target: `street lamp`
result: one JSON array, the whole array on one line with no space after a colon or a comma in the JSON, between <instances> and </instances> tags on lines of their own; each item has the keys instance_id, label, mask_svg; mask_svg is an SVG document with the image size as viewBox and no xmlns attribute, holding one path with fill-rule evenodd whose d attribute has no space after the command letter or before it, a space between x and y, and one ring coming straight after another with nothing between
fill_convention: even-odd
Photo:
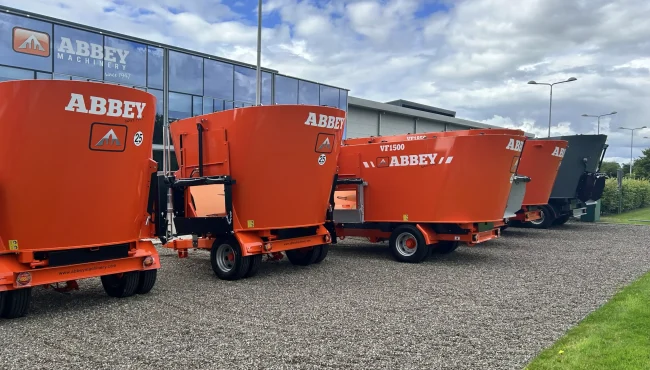
<instances>
[{"instance_id":1,"label":"street lamp","mask_svg":"<svg viewBox=\"0 0 650 370\"><path fill-rule=\"evenodd\" d=\"M634 130L642 129L647 127L648 126L644 126L636 128L631 128L619 127L619 129L630 130L631 132L631 138L630 157L630 175L632 175L632 166L633 156L632 152L633 148L633 142Z\"/></svg>"},{"instance_id":2,"label":"street lamp","mask_svg":"<svg viewBox=\"0 0 650 370\"><path fill-rule=\"evenodd\" d=\"M553 85L569 82L575 81L578 79L574 77L572 77L564 81L562 81L551 83L542 83L534 81L529 81L528 84L535 85L545 85L550 86L550 93L549 114L549 120L548 137L550 137L551 125L551 120L552 98L552 91Z\"/></svg>"},{"instance_id":3,"label":"street lamp","mask_svg":"<svg viewBox=\"0 0 650 370\"><path fill-rule=\"evenodd\" d=\"M261 105L261 44L262 22L262 0L258 0L258 19L257 42L257 56L256 77L257 81L256 82L256 106Z\"/></svg>"},{"instance_id":4,"label":"street lamp","mask_svg":"<svg viewBox=\"0 0 650 370\"><path fill-rule=\"evenodd\" d=\"M599 115L594 115L582 114L583 117L597 117L598 119L598 135L599 133L600 117L611 115L614 115L618 113L615 111L613 111L613 112L605 114Z\"/></svg>"}]
</instances>

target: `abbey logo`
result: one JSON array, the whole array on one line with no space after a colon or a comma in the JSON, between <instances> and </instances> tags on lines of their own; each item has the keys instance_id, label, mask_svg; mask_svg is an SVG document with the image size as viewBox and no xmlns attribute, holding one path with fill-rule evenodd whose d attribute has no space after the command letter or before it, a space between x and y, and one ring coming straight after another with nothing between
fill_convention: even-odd
<instances>
[{"instance_id":1,"label":"abbey logo","mask_svg":"<svg viewBox=\"0 0 650 370\"><path fill-rule=\"evenodd\" d=\"M73 40L67 37L61 37L57 49L57 59L72 62L101 66L106 68L125 71L127 64L127 57L130 51L99 44L91 43L81 40Z\"/></svg>"},{"instance_id":2,"label":"abbey logo","mask_svg":"<svg viewBox=\"0 0 650 370\"><path fill-rule=\"evenodd\" d=\"M316 113L310 112L304 124L306 125L318 127L322 128L337 129L342 128L345 120L345 118L320 114L317 115Z\"/></svg>"},{"instance_id":3,"label":"abbey logo","mask_svg":"<svg viewBox=\"0 0 650 370\"><path fill-rule=\"evenodd\" d=\"M319 133L317 137L315 152L320 153L332 153L335 139L335 134Z\"/></svg>"},{"instance_id":4,"label":"abbey logo","mask_svg":"<svg viewBox=\"0 0 650 370\"><path fill-rule=\"evenodd\" d=\"M373 161L364 161L362 162L365 168L372 168L379 167L377 168L404 166L417 166L438 165L449 164L453 161L453 156L440 156L439 158L437 153L430 154L422 154L406 155L386 157L381 157L377 158L377 164Z\"/></svg>"},{"instance_id":5,"label":"abbey logo","mask_svg":"<svg viewBox=\"0 0 650 370\"><path fill-rule=\"evenodd\" d=\"M554 156L558 157L563 158L566 150L567 149L563 148L555 147L554 151L552 152L552 156Z\"/></svg>"},{"instance_id":6,"label":"abbey logo","mask_svg":"<svg viewBox=\"0 0 650 370\"><path fill-rule=\"evenodd\" d=\"M50 36L46 33L18 27L14 27L12 36L13 50L20 53L44 57L50 57Z\"/></svg>"},{"instance_id":7,"label":"abbey logo","mask_svg":"<svg viewBox=\"0 0 650 370\"><path fill-rule=\"evenodd\" d=\"M520 140L516 140L511 138L509 141L508 146L507 144L506 149L511 150L518 152L521 152L523 148L524 142Z\"/></svg>"},{"instance_id":8,"label":"abbey logo","mask_svg":"<svg viewBox=\"0 0 650 370\"><path fill-rule=\"evenodd\" d=\"M141 119L146 103L140 102L116 100L117 99L107 99L100 97L90 96L88 105L85 95L72 93L70 99L67 105L64 109L67 111L83 113L95 115L104 115L112 117L134 118Z\"/></svg>"},{"instance_id":9,"label":"abbey logo","mask_svg":"<svg viewBox=\"0 0 650 370\"><path fill-rule=\"evenodd\" d=\"M118 125L102 123L93 123L91 126L91 133L89 143L89 149L94 151L117 152L124 152L126 145L126 139L128 128L124 125Z\"/></svg>"}]
</instances>

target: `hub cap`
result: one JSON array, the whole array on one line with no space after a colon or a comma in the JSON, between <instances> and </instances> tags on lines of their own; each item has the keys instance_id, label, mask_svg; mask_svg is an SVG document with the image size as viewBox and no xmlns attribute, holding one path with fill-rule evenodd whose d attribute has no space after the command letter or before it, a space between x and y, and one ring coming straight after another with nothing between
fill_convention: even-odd
<instances>
[{"instance_id":1,"label":"hub cap","mask_svg":"<svg viewBox=\"0 0 650 370\"><path fill-rule=\"evenodd\" d=\"M218 266L221 271L227 272L233 269L235 264L235 254L233 249L231 245L225 244L221 244L217 250L216 257L216 261Z\"/></svg>"},{"instance_id":2,"label":"hub cap","mask_svg":"<svg viewBox=\"0 0 650 370\"><path fill-rule=\"evenodd\" d=\"M406 232L399 235L396 239L396 248L399 254L406 257L411 256L417 251L417 241L414 235L410 233Z\"/></svg>"}]
</instances>

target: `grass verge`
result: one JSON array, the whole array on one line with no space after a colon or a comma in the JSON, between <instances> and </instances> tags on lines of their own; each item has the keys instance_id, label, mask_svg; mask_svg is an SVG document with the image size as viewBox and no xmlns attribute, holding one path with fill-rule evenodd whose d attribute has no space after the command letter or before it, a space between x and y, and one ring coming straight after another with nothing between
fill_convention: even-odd
<instances>
[{"instance_id":1,"label":"grass verge","mask_svg":"<svg viewBox=\"0 0 650 370\"><path fill-rule=\"evenodd\" d=\"M650 207L648 208L644 208L618 214L613 214L600 217L601 222L619 223L624 224L646 225L650 225L650 222L643 222L643 220L650 221Z\"/></svg>"},{"instance_id":2,"label":"grass verge","mask_svg":"<svg viewBox=\"0 0 650 370\"><path fill-rule=\"evenodd\" d=\"M565 335L551 347L545 350L526 367L527 370L556 369L650 369L650 271L633 283L620 291L608 302L600 308L589 315L576 326L568 331Z\"/></svg>"}]
</instances>

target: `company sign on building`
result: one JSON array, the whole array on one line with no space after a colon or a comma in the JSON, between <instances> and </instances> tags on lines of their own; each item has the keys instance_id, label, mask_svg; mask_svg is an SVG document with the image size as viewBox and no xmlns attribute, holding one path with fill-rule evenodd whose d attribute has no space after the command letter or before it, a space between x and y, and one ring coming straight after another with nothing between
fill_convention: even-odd
<instances>
[{"instance_id":1,"label":"company sign on building","mask_svg":"<svg viewBox=\"0 0 650 370\"><path fill-rule=\"evenodd\" d=\"M0 64L32 69L50 73L79 76L99 80L104 80L134 86L146 86L147 45L82 30L9 14L0 14L0 35L4 35L0 41ZM150 58L163 58L157 53L150 53Z\"/></svg>"}]
</instances>

